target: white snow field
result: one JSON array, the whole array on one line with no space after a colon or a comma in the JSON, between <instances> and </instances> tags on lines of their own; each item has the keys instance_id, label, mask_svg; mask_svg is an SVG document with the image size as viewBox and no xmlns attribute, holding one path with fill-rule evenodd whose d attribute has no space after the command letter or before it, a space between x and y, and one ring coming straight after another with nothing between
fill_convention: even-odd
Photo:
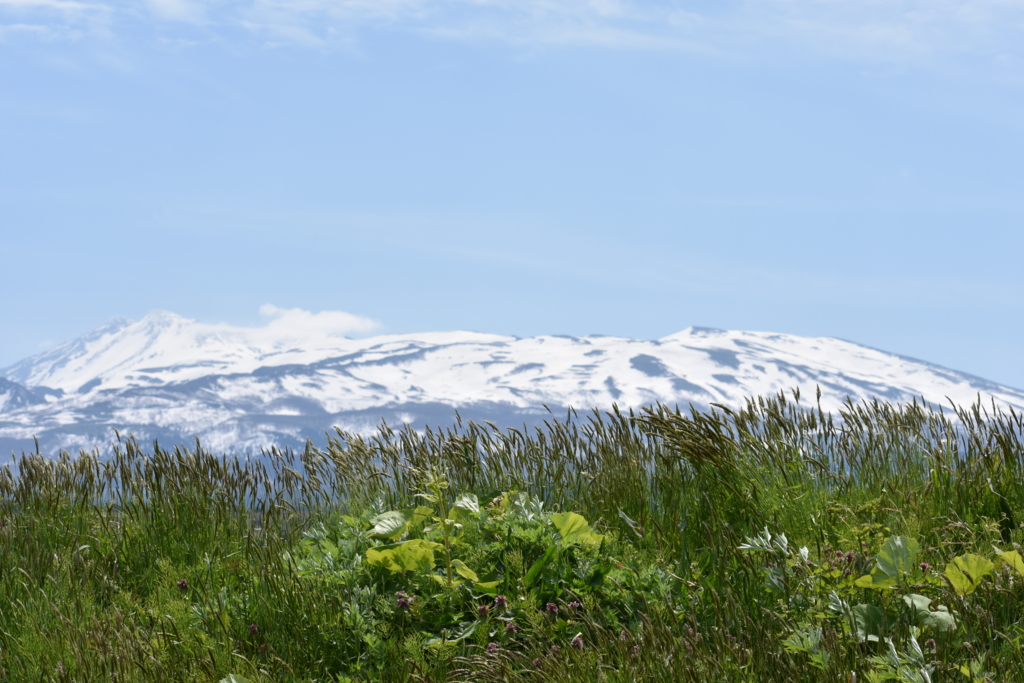
<instances>
[{"instance_id":1,"label":"white snow field","mask_svg":"<svg viewBox=\"0 0 1024 683\"><path fill-rule=\"evenodd\" d=\"M638 407L655 402L706 407L712 403L741 406L745 397L801 389L804 402L811 406L819 386L825 410L836 410L846 397L907 401L917 397L938 404L969 404L980 398L1024 410L1024 392L932 364L837 339L692 327L655 341L602 336L518 338L470 332L407 334L351 339L308 326L269 325L260 329L204 324L159 310L138 321L118 320L60 346L0 371L0 447L6 455L13 449L32 448L34 435L46 449L77 449L109 444L114 438L113 428L167 445L190 441L197 435L212 451L255 452L269 444L299 446L308 438L323 442L323 433L335 426L365 433L380 423L447 426L458 410L466 419L487 419L502 427L534 423L550 415L544 405L561 417L569 406L581 410Z\"/></svg>"}]
</instances>

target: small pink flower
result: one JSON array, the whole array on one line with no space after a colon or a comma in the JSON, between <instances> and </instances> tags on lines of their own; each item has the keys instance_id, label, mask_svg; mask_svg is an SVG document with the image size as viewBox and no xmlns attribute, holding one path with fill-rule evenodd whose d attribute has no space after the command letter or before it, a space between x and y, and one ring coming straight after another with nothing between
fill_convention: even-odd
<instances>
[{"instance_id":1,"label":"small pink flower","mask_svg":"<svg viewBox=\"0 0 1024 683\"><path fill-rule=\"evenodd\" d=\"M546 604L546 611L549 615L553 616L557 616L558 608L557 604L550 602Z\"/></svg>"},{"instance_id":2,"label":"small pink flower","mask_svg":"<svg viewBox=\"0 0 1024 683\"><path fill-rule=\"evenodd\" d=\"M505 626L505 632L509 635L513 635L518 632L518 628L515 623L509 622Z\"/></svg>"},{"instance_id":3,"label":"small pink flower","mask_svg":"<svg viewBox=\"0 0 1024 683\"><path fill-rule=\"evenodd\" d=\"M178 589L184 592L188 590L189 585L187 579L180 579L177 583Z\"/></svg>"},{"instance_id":4,"label":"small pink flower","mask_svg":"<svg viewBox=\"0 0 1024 683\"><path fill-rule=\"evenodd\" d=\"M584 649L584 643L581 635L576 635L571 642L571 646L575 649L580 650Z\"/></svg>"},{"instance_id":5,"label":"small pink flower","mask_svg":"<svg viewBox=\"0 0 1024 683\"><path fill-rule=\"evenodd\" d=\"M507 598L503 595L497 595L494 600L494 608L497 610L505 610L507 607Z\"/></svg>"},{"instance_id":6,"label":"small pink flower","mask_svg":"<svg viewBox=\"0 0 1024 683\"><path fill-rule=\"evenodd\" d=\"M498 646L497 643L491 642L486 647L487 652L490 653L494 653L498 650Z\"/></svg>"},{"instance_id":7,"label":"small pink flower","mask_svg":"<svg viewBox=\"0 0 1024 683\"><path fill-rule=\"evenodd\" d=\"M479 605L477 609L479 619L486 619L489 614L489 609L487 605Z\"/></svg>"},{"instance_id":8,"label":"small pink flower","mask_svg":"<svg viewBox=\"0 0 1024 683\"><path fill-rule=\"evenodd\" d=\"M925 562L921 562L919 566L922 572L923 571L927 571L930 567L929 563Z\"/></svg>"},{"instance_id":9,"label":"small pink flower","mask_svg":"<svg viewBox=\"0 0 1024 683\"><path fill-rule=\"evenodd\" d=\"M249 632L250 636L255 636L259 634L259 628L257 624L250 624L248 628L249 628Z\"/></svg>"}]
</instances>

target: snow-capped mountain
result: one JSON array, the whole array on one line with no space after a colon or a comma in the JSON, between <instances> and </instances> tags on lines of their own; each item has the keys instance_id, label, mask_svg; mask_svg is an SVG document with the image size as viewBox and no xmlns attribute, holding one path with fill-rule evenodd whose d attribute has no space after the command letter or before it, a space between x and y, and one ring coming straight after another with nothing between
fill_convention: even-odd
<instances>
[{"instance_id":1,"label":"snow-capped mountain","mask_svg":"<svg viewBox=\"0 0 1024 683\"><path fill-rule=\"evenodd\" d=\"M464 418L489 420L503 427L533 423L550 415L545 405L560 416L569 405L578 409L643 406L652 402L742 405L744 397L798 388L810 398L820 386L825 409L836 409L846 397L903 401L922 396L932 402L970 404L980 395L1024 410L1024 392L959 372L837 339L692 327L655 341L600 336L520 338L468 332L386 335L353 340L333 333L332 327L284 317L258 329L204 324L165 312L154 312L139 321L118 320L65 344L0 371L0 445L6 453L30 447L36 435L45 451L110 444L114 428L168 444L191 440L196 434L213 450L240 452L272 445L301 445L307 437L319 441L334 426L368 432L384 418L391 424L448 425L458 409Z\"/></svg>"}]
</instances>

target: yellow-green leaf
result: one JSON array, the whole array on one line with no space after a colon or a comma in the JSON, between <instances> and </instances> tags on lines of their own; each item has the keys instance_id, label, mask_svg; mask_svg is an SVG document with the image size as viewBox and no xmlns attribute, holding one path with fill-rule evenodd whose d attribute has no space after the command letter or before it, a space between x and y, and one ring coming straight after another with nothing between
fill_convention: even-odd
<instances>
[{"instance_id":1,"label":"yellow-green leaf","mask_svg":"<svg viewBox=\"0 0 1024 683\"><path fill-rule=\"evenodd\" d=\"M1009 551L998 554L1000 559L1020 575L1024 576L1024 558L1016 551Z\"/></svg>"},{"instance_id":2,"label":"yellow-green leaf","mask_svg":"<svg viewBox=\"0 0 1024 683\"><path fill-rule=\"evenodd\" d=\"M604 537L591 530L587 521L584 517L576 513L555 513L549 516L561 537L564 545L570 545L574 543L581 543L600 544Z\"/></svg>"},{"instance_id":3,"label":"yellow-green leaf","mask_svg":"<svg viewBox=\"0 0 1024 683\"><path fill-rule=\"evenodd\" d=\"M477 574L468 567L463 561L457 559L452 561L452 567L459 575L475 583L479 583L479 578Z\"/></svg>"},{"instance_id":4,"label":"yellow-green leaf","mask_svg":"<svg viewBox=\"0 0 1024 683\"><path fill-rule=\"evenodd\" d=\"M955 592L959 595L966 595L974 592L981 582L983 578L993 570L995 565L984 557L974 554L966 554L966 555L954 558L952 562L947 565L944 574L949 581Z\"/></svg>"},{"instance_id":5,"label":"yellow-green leaf","mask_svg":"<svg viewBox=\"0 0 1024 683\"><path fill-rule=\"evenodd\" d=\"M854 583L855 587L866 588L873 588L874 581L872 575L864 575L857 579Z\"/></svg>"},{"instance_id":6,"label":"yellow-green leaf","mask_svg":"<svg viewBox=\"0 0 1024 683\"><path fill-rule=\"evenodd\" d=\"M409 571L417 571L424 572L433 569L435 561L433 551L442 548L441 544L431 542L420 539L414 539L394 546L378 548L371 548L366 551L366 558L368 565L381 567L395 573L403 573Z\"/></svg>"},{"instance_id":7,"label":"yellow-green leaf","mask_svg":"<svg viewBox=\"0 0 1024 683\"><path fill-rule=\"evenodd\" d=\"M856 587L872 589L890 589L897 581L897 577L891 577L881 569L877 568L869 575L865 575L857 579L854 583Z\"/></svg>"}]
</instances>

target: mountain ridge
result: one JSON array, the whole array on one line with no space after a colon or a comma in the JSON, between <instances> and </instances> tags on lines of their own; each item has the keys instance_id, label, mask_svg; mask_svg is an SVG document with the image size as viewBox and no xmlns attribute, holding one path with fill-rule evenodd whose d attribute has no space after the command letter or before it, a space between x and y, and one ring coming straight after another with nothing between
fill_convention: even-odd
<instances>
[{"instance_id":1,"label":"mountain ridge","mask_svg":"<svg viewBox=\"0 0 1024 683\"><path fill-rule=\"evenodd\" d=\"M1023 391L937 365L835 338L690 327L654 341L595 335L583 337L546 335L525 338L464 331L382 335L352 340L328 326L277 324L254 328L204 324L161 310L136 321L119 319L0 372L0 453L26 446L36 435L47 449L89 447L111 443L114 427L146 439L179 442L198 436L214 450L245 451L272 445L297 446L335 427L367 433L383 419L392 424L450 424L457 408L465 419L488 419L503 427L537 422L566 409L638 407L656 402L706 408L713 403L740 406L746 397L799 389L811 397L820 386L824 410L835 410L847 398L972 403L979 395L1024 410Z\"/></svg>"}]
</instances>

